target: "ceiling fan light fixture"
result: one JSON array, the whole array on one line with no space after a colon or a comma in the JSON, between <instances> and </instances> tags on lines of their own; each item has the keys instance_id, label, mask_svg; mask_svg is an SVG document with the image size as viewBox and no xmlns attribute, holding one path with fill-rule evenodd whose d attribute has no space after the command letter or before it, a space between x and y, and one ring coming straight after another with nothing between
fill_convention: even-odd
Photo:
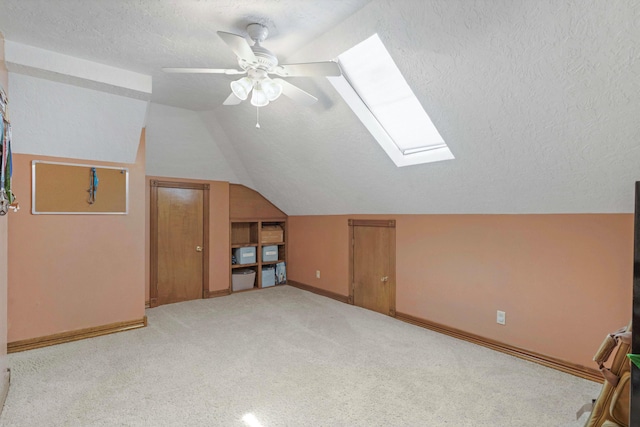
<instances>
[{"instance_id":1,"label":"ceiling fan light fixture","mask_svg":"<svg viewBox=\"0 0 640 427\"><path fill-rule=\"evenodd\" d=\"M256 107L263 107L269 104L269 100L266 93L263 89L261 83L256 83L252 96L251 100L251 104Z\"/></svg>"},{"instance_id":2,"label":"ceiling fan light fixture","mask_svg":"<svg viewBox=\"0 0 640 427\"><path fill-rule=\"evenodd\" d=\"M282 93L283 89L281 85L270 78L265 78L261 83L261 87L264 91L269 101L275 101Z\"/></svg>"},{"instance_id":3,"label":"ceiling fan light fixture","mask_svg":"<svg viewBox=\"0 0 640 427\"><path fill-rule=\"evenodd\" d=\"M207 68L162 68L166 73L201 73L205 74L246 75L230 83L232 93L224 100L223 105L237 105L251 97L251 104L256 107L263 107L276 100L283 94L298 103L304 105L310 105L317 101L315 97L283 79L279 78L272 79L268 75L275 75L281 77L312 76L341 76L341 69L337 62L333 61L315 62L280 65L276 55L261 45L268 35L268 29L265 25L257 23L251 23L246 27L247 33L254 44L250 45L245 36L217 30L218 35L237 57L239 69Z\"/></svg>"},{"instance_id":4,"label":"ceiling fan light fixture","mask_svg":"<svg viewBox=\"0 0 640 427\"><path fill-rule=\"evenodd\" d=\"M235 96L242 100L246 100L253 87L253 81L248 77L244 77L236 81L230 82L231 89Z\"/></svg>"}]
</instances>

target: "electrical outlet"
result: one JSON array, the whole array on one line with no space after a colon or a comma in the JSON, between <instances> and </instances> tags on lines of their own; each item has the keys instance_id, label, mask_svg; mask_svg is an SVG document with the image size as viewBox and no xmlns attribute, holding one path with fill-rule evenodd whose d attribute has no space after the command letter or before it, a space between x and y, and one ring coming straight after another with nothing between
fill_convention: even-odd
<instances>
[{"instance_id":1,"label":"electrical outlet","mask_svg":"<svg viewBox=\"0 0 640 427\"><path fill-rule=\"evenodd\" d=\"M498 310L497 312L497 316L496 320L498 324L505 325L506 323L506 313L503 311Z\"/></svg>"},{"instance_id":2,"label":"electrical outlet","mask_svg":"<svg viewBox=\"0 0 640 427\"><path fill-rule=\"evenodd\" d=\"M320 279L321 275L320 274L320 270L316 270L316 278L319 279Z\"/></svg>"}]
</instances>

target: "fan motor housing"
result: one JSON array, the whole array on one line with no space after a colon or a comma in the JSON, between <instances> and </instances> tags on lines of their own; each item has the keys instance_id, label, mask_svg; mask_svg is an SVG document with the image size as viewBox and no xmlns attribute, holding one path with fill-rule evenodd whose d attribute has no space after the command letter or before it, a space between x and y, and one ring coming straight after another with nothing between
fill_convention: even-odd
<instances>
[{"instance_id":1,"label":"fan motor housing","mask_svg":"<svg viewBox=\"0 0 640 427\"><path fill-rule=\"evenodd\" d=\"M257 44L251 47L251 48L258 61L258 68L262 68L268 71L274 68L278 65L278 61L276 56L271 52L267 49Z\"/></svg>"}]
</instances>

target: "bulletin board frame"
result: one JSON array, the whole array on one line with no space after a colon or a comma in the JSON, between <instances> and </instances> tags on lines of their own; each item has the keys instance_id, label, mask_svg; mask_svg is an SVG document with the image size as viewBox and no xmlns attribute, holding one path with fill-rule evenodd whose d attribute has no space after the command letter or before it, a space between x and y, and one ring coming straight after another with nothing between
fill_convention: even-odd
<instances>
[{"instance_id":1,"label":"bulletin board frame","mask_svg":"<svg viewBox=\"0 0 640 427\"><path fill-rule=\"evenodd\" d=\"M129 213L129 169L125 167L103 166L74 163L55 162L39 160L32 160L32 206L31 213L35 215L125 215ZM39 164L49 168L53 166L62 168L76 168L72 173L86 173L86 179L75 179L72 185L66 185L62 182L59 183L59 191L67 192L70 186L76 187L81 186L81 188L75 188L74 203L66 206L76 206L70 209L60 208L52 209L48 206L52 204L43 202L42 193L39 198L37 177L43 172L39 171ZM88 202L90 179L89 173L91 168L96 168L100 180L96 194L96 210L92 209L93 205ZM116 170L124 176L123 189L120 177L115 187L105 181L105 174L112 175ZM110 204L105 208L104 197L110 197L118 202ZM44 180L42 176L40 178L46 182L40 186L40 190L51 186L50 180Z\"/></svg>"}]
</instances>

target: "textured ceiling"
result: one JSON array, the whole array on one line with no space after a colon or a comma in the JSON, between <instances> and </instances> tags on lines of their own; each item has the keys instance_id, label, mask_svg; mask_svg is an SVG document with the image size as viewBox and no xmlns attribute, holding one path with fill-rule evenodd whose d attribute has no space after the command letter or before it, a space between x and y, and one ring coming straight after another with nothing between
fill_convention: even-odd
<instances>
[{"instance_id":1,"label":"textured ceiling","mask_svg":"<svg viewBox=\"0 0 640 427\"><path fill-rule=\"evenodd\" d=\"M290 54L366 4L370 0L267 0L108 0L0 0L0 28L6 39L154 76L152 101L195 110L206 110L220 105L229 94L231 77L204 75L171 75L161 72L162 67L238 68L235 56L216 34L218 30L245 35L247 23L258 22L267 25L271 34L263 45L278 55L281 62Z\"/></svg>"},{"instance_id":2,"label":"textured ceiling","mask_svg":"<svg viewBox=\"0 0 640 427\"><path fill-rule=\"evenodd\" d=\"M531 213L632 212L634 181L640 180L640 24L640 3L632 0L503 1L475 2L464 0L279 1L14 1L0 0L0 30L11 40L153 75L153 101L201 111L202 121L214 120L230 141L256 189L289 214L390 213ZM425 165L396 168L325 79L291 79L321 100L311 108L300 108L285 97L260 110L261 129L255 129L255 109L245 104L232 107L219 107L228 94L228 76L167 76L158 71L161 66L234 66L234 58L215 33L216 29L239 33L251 19L268 23L274 34L264 45L280 55L280 60L301 61L330 59L377 32L457 159Z\"/></svg>"}]
</instances>

